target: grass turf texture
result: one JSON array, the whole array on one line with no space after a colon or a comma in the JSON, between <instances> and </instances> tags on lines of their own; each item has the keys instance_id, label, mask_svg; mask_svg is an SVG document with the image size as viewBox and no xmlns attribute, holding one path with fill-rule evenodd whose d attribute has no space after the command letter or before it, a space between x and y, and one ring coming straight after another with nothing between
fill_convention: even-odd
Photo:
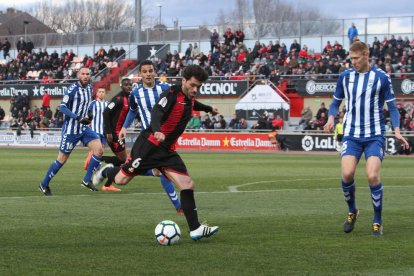
<instances>
[{"instance_id":1,"label":"grass turf texture","mask_svg":"<svg viewBox=\"0 0 414 276\"><path fill-rule=\"evenodd\" d=\"M38 274L79 275L219 275L414 275L414 238L413 234L414 186L412 175L413 159L387 156L382 167L382 180L384 184L384 236L371 237L370 226L373 212L367 183L365 179L365 161L361 160L357 172L357 202L361 212L354 231L350 234L342 233L342 225L347 211L340 186L340 161L339 156L258 154L248 153L181 153L196 184L196 199L200 219L221 227L219 234L195 243L190 238L184 217L177 215L162 189L158 179L138 176L118 193L91 192L79 185L84 173L82 166L86 150L75 150L67 163L50 183L54 197L45 197L36 189L51 162L56 158L57 150L43 149L16 149L0 148L1 189L0 194L0 275L34 275ZM167 219L177 222L182 230L181 240L170 248L156 244L153 231L158 222Z\"/></svg>"}]
</instances>

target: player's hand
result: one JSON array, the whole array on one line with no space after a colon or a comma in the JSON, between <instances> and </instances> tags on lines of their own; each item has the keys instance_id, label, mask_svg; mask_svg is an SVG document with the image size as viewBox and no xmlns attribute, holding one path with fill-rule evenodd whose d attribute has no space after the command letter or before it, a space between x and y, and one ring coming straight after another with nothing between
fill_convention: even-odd
<instances>
[{"instance_id":1,"label":"player's hand","mask_svg":"<svg viewBox=\"0 0 414 276\"><path fill-rule=\"evenodd\" d=\"M154 138L159 142L163 142L165 139L165 135L161 132L155 132L154 134Z\"/></svg>"},{"instance_id":2,"label":"player's hand","mask_svg":"<svg viewBox=\"0 0 414 276\"><path fill-rule=\"evenodd\" d=\"M409 148L409 144L407 140L401 135L402 134L398 132L398 134L396 131L395 136L395 138L399 140L401 143L404 150Z\"/></svg>"},{"instance_id":3,"label":"player's hand","mask_svg":"<svg viewBox=\"0 0 414 276\"><path fill-rule=\"evenodd\" d=\"M92 120L92 119L88 117L84 117L80 119L79 118L79 122L84 125L90 125L90 124Z\"/></svg>"},{"instance_id":4,"label":"player's hand","mask_svg":"<svg viewBox=\"0 0 414 276\"><path fill-rule=\"evenodd\" d=\"M324 132L329 133L331 133L334 127L334 120L330 118L329 118L327 122L324 126L324 128L323 126Z\"/></svg>"},{"instance_id":5,"label":"player's hand","mask_svg":"<svg viewBox=\"0 0 414 276\"><path fill-rule=\"evenodd\" d=\"M126 128L122 127L119 133L119 140L125 140L126 138Z\"/></svg>"},{"instance_id":6,"label":"player's hand","mask_svg":"<svg viewBox=\"0 0 414 276\"><path fill-rule=\"evenodd\" d=\"M106 134L106 139L108 143L112 143L113 139L113 135L111 134Z\"/></svg>"},{"instance_id":7,"label":"player's hand","mask_svg":"<svg viewBox=\"0 0 414 276\"><path fill-rule=\"evenodd\" d=\"M212 107L211 115L212 114L214 116L218 114L219 112L217 108L216 107Z\"/></svg>"}]
</instances>

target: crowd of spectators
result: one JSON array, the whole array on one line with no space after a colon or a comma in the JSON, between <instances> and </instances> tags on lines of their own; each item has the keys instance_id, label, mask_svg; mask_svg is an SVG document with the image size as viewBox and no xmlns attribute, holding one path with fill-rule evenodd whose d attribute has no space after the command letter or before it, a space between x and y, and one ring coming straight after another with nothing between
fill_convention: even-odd
<instances>
[{"instance_id":1,"label":"crowd of spectators","mask_svg":"<svg viewBox=\"0 0 414 276\"><path fill-rule=\"evenodd\" d=\"M211 77L222 79L255 81L257 77L265 77L277 85L282 75L295 75L295 78L313 78L320 77L331 78L351 67L346 49L337 41L333 43L327 42L321 53L317 53L295 40L288 47L284 42L276 40L263 43L257 40L253 48L247 48L244 42L245 35L240 28L233 32L231 28L227 28L225 33L221 35L215 30L211 33L210 42L210 49L200 49L197 43L190 43L183 53L176 51L168 52L165 59L158 59L155 64L157 73L161 77L172 77L179 76L184 67L191 64L197 64L205 68ZM77 68L73 64L75 57L78 65L90 67L93 74L116 64L116 60L125 56L125 49L110 46L108 50L103 47L91 56L77 57L73 50L67 50L59 55L55 50L50 55L45 48L39 48L36 52L34 44L21 38L16 45L17 55L14 59L10 57L10 42L6 39L0 42L0 48L3 52L4 59L0 61L0 81L36 80L47 83L75 78ZM380 42L376 36L370 46L370 55L372 64L397 77L405 77L407 73L414 72L414 39L390 36L384 37ZM245 119L234 118L227 124L223 117L215 116L211 118L193 118L188 128L219 129L244 129L248 127ZM320 130L327 118L327 111L323 112L314 117L309 115L309 109L303 115L300 125L303 129ZM251 128L256 129L275 129L284 127L271 123L277 119L272 113L261 117ZM401 129L412 130L412 113L402 116ZM29 106L25 109L10 110L14 119L28 117L16 115L35 112L28 112ZM57 120L53 118L48 118L53 125ZM42 127L39 122L38 127Z\"/></svg>"},{"instance_id":2,"label":"crowd of spectators","mask_svg":"<svg viewBox=\"0 0 414 276\"><path fill-rule=\"evenodd\" d=\"M0 50L3 51L3 59L0 59L0 81L8 81L8 83L20 80L30 81L31 80L40 81L43 83L52 83L56 80L63 81L76 78L76 73L80 66L85 66L91 69L92 76L107 67L112 67L117 66L116 59L125 57L126 52L121 46L120 49L110 46L108 51L101 47L94 55L87 55L80 57L71 50L67 50L59 55L55 49L51 54L44 48L40 48L36 51L33 44L30 40L26 42L22 36L16 44L16 48L17 54L15 58L10 57L10 42L6 39L0 42Z\"/></svg>"}]
</instances>

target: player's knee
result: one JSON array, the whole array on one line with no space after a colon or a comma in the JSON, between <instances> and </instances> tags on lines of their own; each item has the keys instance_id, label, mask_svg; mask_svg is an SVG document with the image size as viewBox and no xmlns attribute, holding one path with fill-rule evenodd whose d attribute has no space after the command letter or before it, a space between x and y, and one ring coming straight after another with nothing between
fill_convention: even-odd
<instances>
[{"instance_id":1,"label":"player's knee","mask_svg":"<svg viewBox=\"0 0 414 276\"><path fill-rule=\"evenodd\" d=\"M379 178L377 174L375 173L368 173L367 177L368 181L369 184L371 185L375 185L379 182Z\"/></svg>"},{"instance_id":2,"label":"player's knee","mask_svg":"<svg viewBox=\"0 0 414 276\"><path fill-rule=\"evenodd\" d=\"M352 181L353 181L354 177L354 173L349 171L350 172L344 171L346 172L342 172L342 177L344 181L348 183Z\"/></svg>"},{"instance_id":3,"label":"player's knee","mask_svg":"<svg viewBox=\"0 0 414 276\"><path fill-rule=\"evenodd\" d=\"M180 185L184 191L184 189L189 189L193 190L195 189L195 185L194 181L190 178L187 179L184 181L180 183L182 184Z\"/></svg>"},{"instance_id":4,"label":"player's knee","mask_svg":"<svg viewBox=\"0 0 414 276\"><path fill-rule=\"evenodd\" d=\"M161 176L161 172L157 169L153 169L152 172L154 176L159 177Z\"/></svg>"},{"instance_id":5,"label":"player's knee","mask_svg":"<svg viewBox=\"0 0 414 276\"><path fill-rule=\"evenodd\" d=\"M94 149L93 152L94 155L97 156L101 157L103 154L103 147L98 147Z\"/></svg>"},{"instance_id":6,"label":"player's knee","mask_svg":"<svg viewBox=\"0 0 414 276\"><path fill-rule=\"evenodd\" d=\"M114 182L119 185L125 185L129 182L130 178L123 175L117 175L115 178Z\"/></svg>"}]
</instances>

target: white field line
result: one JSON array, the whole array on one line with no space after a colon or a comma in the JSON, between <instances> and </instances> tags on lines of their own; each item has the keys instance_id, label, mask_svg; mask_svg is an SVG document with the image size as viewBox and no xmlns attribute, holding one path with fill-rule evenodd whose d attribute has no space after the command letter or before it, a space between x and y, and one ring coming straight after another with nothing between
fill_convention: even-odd
<instances>
[{"instance_id":1,"label":"white field line","mask_svg":"<svg viewBox=\"0 0 414 276\"><path fill-rule=\"evenodd\" d=\"M294 182L314 180L324 181L331 180L337 180L340 178L320 178L316 179L292 179L274 180L254 182L246 183L238 185L232 186L228 186L228 191L196 192L198 194L216 194L239 193L251 193L274 192L288 192L301 190L316 191L322 191L337 190L341 187L331 188L289 188L287 189L283 188L269 189L263 190L243 191L239 191L238 188L248 186L266 183L279 183ZM136 193L116 193L120 196L125 195L165 195L165 192L141 192ZM0 196L0 200L7 199L19 199L45 197L39 194L38 196ZM65 197L69 196L78 197L88 197L92 196L96 194L103 194L101 193L91 193L90 194L74 195L53 195L53 198L58 197ZM414 185L396 186L387 186L385 183L385 189L393 189L414 188ZM409 179L414 180L414 177L380 177L383 179Z\"/></svg>"}]
</instances>

